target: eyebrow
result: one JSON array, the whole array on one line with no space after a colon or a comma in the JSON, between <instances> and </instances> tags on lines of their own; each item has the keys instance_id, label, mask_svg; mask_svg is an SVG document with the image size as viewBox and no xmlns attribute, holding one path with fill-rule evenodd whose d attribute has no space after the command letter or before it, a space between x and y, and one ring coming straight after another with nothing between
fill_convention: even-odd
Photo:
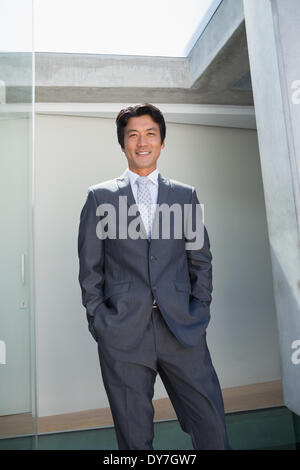
<instances>
[{"instance_id":1,"label":"eyebrow","mask_svg":"<svg viewBox=\"0 0 300 470\"><path fill-rule=\"evenodd\" d=\"M152 130L156 131L159 130L154 127L152 127L145 130L147 131ZM127 133L135 131L138 131L135 129L129 129L128 128Z\"/></svg>"}]
</instances>

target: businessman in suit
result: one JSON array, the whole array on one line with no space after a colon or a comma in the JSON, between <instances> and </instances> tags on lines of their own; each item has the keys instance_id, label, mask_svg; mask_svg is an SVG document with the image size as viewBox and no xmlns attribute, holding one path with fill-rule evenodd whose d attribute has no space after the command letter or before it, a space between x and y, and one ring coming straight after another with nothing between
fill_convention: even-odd
<instances>
[{"instance_id":1,"label":"businessman in suit","mask_svg":"<svg viewBox=\"0 0 300 470\"><path fill-rule=\"evenodd\" d=\"M201 246L187 245L191 231L186 230L186 221L177 223L170 218L169 234L165 237L160 224L159 207L176 205L181 209L189 208L188 218L194 218L200 205L194 187L163 177L157 168L157 160L165 144L166 127L162 112L152 104L144 103L121 110L116 120L118 141L127 158L128 167L120 177L90 187L80 218L78 241L79 265L79 279L90 332L97 342L101 373L113 416L119 449L153 449L153 421L154 411L152 403L156 374L160 375L175 410L182 429L190 434L194 449L230 449L226 429L223 399L219 383L206 342L206 329L209 322L212 287L212 259L208 234L204 226ZM175 224L183 231L181 237L175 234ZM112 207L114 214L107 215Z\"/></svg>"}]
</instances>

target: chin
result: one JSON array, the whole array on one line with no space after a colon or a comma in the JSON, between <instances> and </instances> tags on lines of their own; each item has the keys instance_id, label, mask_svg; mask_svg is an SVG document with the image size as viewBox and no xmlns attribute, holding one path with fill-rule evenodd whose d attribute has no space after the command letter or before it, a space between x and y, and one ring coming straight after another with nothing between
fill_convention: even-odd
<instances>
[{"instance_id":1,"label":"chin","mask_svg":"<svg viewBox=\"0 0 300 470\"><path fill-rule=\"evenodd\" d=\"M136 166L136 168L150 168L154 165L152 164L150 164L146 162L145 163L141 163Z\"/></svg>"}]
</instances>

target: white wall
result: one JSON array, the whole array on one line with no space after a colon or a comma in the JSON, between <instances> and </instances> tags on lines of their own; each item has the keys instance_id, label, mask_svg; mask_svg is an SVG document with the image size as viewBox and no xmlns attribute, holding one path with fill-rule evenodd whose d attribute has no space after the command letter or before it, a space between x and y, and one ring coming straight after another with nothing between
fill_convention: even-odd
<instances>
[{"instance_id":1,"label":"white wall","mask_svg":"<svg viewBox=\"0 0 300 470\"><path fill-rule=\"evenodd\" d=\"M162 175L196 186L199 201L205 204L205 222L209 233L213 258L213 299L207 337L212 359L223 388L279 379L281 375L266 220L256 131L247 130L167 123L166 145L157 163ZM77 240L79 217L89 185L121 175L127 166L127 161L117 142L115 123L113 119L63 116L38 115L36 119L35 206L35 266L36 286L38 408L40 416L84 410L109 406L101 378L96 343L88 332L85 311L81 304L81 295L78 278ZM158 376L154 398L168 396Z\"/></svg>"}]
</instances>

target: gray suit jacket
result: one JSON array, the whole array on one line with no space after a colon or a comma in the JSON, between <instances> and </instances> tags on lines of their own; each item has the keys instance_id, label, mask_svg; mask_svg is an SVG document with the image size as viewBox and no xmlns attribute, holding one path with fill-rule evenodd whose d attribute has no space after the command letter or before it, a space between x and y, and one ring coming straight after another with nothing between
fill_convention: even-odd
<instances>
[{"instance_id":1,"label":"gray suit jacket","mask_svg":"<svg viewBox=\"0 0 300 470\"><path fill-rule=\"evenodd\" d=\"M79 280L82 292L82 302L86 309L90 331L95 339L121 350L128 350L135 347L141 340L150 319L154 298L170 330L184 346L194 346L198 344L210 320L210 308L212 288L212 271L210 245L207 230L204 226L204 243L202 249L186 250L184 233L180 239L176 239L171 229L170 239L163 239L161 231L157 239L143 239L119 238L118 228L116 238L100 239L96 233L96 226L101 218L95 214L99 204L108 203L119 209L119 196L127 196L128 206L136 205L128 176L125 171L121 177L89 187L87 199L81 213L78 238L79 270ZM183 204L199 204L195 189L191 186L165 178L159 172L158 177L158 204L166 203L170 205L178 202L183 208ZM136 214L128 217L127 224L136 218ZM117 228L119 222L117 209Z\"/></svg>"}]
</instances>

